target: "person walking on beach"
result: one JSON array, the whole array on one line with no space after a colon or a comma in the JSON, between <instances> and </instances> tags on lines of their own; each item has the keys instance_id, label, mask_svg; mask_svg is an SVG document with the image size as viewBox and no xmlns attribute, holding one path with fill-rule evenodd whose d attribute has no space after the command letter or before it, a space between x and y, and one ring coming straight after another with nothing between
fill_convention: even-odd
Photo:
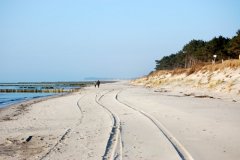
<instances>
[{"instance_id":1,"label":"person walking on beach","mask_svg":"<svg viewBox=\"0 0 240 160\"><path fill-rule=\"evenodd\" d=\"M97 82L98 87L99 89L100 83L99 79Z\"/></svg>"},{"instance_id":2,"label":"person walking on beach","mask_svg":"<svg viewBox=\"0 0 240 160\"><path fill-rule=\"evenodd\" d=\"M94 85L96 89L97 82L96 81L93 83Z\"/></svg>"}]
</instances>

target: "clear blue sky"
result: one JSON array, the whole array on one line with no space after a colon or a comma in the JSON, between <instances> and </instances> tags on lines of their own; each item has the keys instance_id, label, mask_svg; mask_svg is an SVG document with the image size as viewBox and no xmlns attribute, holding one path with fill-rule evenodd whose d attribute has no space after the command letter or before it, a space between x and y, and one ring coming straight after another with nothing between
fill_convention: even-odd
<instances>
[{"instance_id":1,"label":"clear blue sky","mask_svg":"<svg viewBox=\"0 0 240 160\"><path fill-rule=\"evenodd\" d=\"M164 56L176 53L186 44L193 39L199 39L208 41L215 37L221 36L231 38L236 35L236 31L240 28L240 0L68 0L0 0L0 82L41 81L78 81L88 77L117 78L132 78L146 75L155 68L155 60L159 60Z\"/></svg>"}]
</instances>

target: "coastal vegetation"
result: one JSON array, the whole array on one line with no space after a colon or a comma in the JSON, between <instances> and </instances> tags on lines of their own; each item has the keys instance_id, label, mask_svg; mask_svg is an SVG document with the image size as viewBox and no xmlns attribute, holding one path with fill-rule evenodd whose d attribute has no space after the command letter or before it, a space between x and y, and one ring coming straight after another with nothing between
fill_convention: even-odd
<instances>
[{"instance_id":1,"label":"coastal vegetation","mask_svg":"<svg viewBox=\"0 0 240 160\"><path fill-rule=\"evenodd\" d=\"M143 85L151 87L156 87L162 89L167 89L169 90L181 87L179 88L190 89L194 88L199 89L204 89L208 91L213 91L229 93L230 92L240 94L240 82L239 84L240 78L240 30L238 30L236 35L231 39L220 36L217 38L215 37L211 40L207 42L200 40L193 40L184 46L182 50L175 54L171 54L170 56L165 56L160 60L156 60L156 71L152 71L149 75L133 80L132 83L136 85Z\"/></svg>"},{"instance_id":2,"label":"coastal vegetation","mask_svg":"<svg viewBox=\"0 0 240 160\"><path fill-rule=\"evenodd\" d=\"M212 63L204 62L198 62L194 64L189 68L179 68L171 70L159 70L155 71L148 75L134 80L131 82L135 85L141 85L158 88L166 90L171 90L177 88L181 88L190 89L194 88L199 89L203 89L209 91L213 91L229 93L230 92L239 94L240 82L240 59L230 59L223 62L213 65Z\"/></svg>"},{"instance_id":3,"label":"coastal vegetation","mask_svg":"<svg viewBox=\"0 0 240 160\"><path fill-rule=\"evenodd\" d=\"M219 63L223 61L223 60L234 59L238 59L240 54L240 29L235 33L238 34L231 39L220 36L219 37L215 37L211 40L209 41L197 40L191 40L188 44L184 45L182 50L178 51L176 54L172 54L168 56L164 56L161 60L156 60L156 65L155 69L158 70L172 70L178 68L191 68L195 63L202 62L201 66L206 64L211 63L214 58L213 59L213 55L216 55L216 61L221 61L217 63Z\"/></svg>"}]
</instances>

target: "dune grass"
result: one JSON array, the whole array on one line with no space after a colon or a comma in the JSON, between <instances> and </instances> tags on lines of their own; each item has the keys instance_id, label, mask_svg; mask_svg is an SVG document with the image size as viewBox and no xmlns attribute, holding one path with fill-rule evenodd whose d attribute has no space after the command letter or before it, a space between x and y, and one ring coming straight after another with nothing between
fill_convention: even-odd
<instances>
[{"instance_id":1,"label":"dune grass","mask_svg":"<svg viewBox=\"0 0 240 160\"><path fill-rule=\"evenodd\" d=\"M178 69L174 69L171 74L172 76L176 75L187 74L185 73L189 72L189 68L176 68Z\"/></svg>"},{"instance_id":2,"label":"dune grass","mask_svg":"<svg viewBox=\"0 0 240 160\"><path fill-rule=\"evenodd\" d=\"M202 70L204 66L211 65L209 63L203 62L199 62L197 63L196 63L188 70L186 74L188 75L186 76L188 76L194 73Z\"/></svg>"},{"instance_id":3,"label":"dune grass","mask_svg":"<svg viewBox=\"0 0 240 160\"><path fill-rule=\"evenodd\" d=\"M176 87L182 84L189 83L193 85L194 86L200 86L206 84L208 84L210 89L215 87L219 85L220 84L224 83L224 80L217 80L213 81L211 76L215 75L214 71L219 71L215 74L217 74L221 73L223 69L229 68L234 70L235 69L240 68L240 60L236 59L230 59L232 60L227 60L224 62L218 62L214 65L211 64L213 63L203 62L196 63L190 68L179 68L172 70L158 70L153 72L149 75L136 79L132 82L136 85L140 84L141 83L145 85L146 86L150 86L154 87L159 86L166 83L177 82L181 82L177 84L174 84L175 86ZM199 75L207 73L207 83L201 83L202 79L202 78L199 77ZM233 85L234 85L234 81L230 81L229 83L226 83L226 87L227 87L229 92L230 92ZM194 79L189 77L187 77L194 73L198 73L197 77L200 79L196 79L194 83L190 83L194 81ZM224 72L227 79L233 77L229 75L228 75L226 69ZM239 93L240 95L240 90Z\"/></svg>"},{"instance_id":4,"label":"dune grass","mask_svg":"<svg viewBox=\"0 0 240 160\"><path fill-rule=\"evenodd\" d=\"M217 86L218 85L222 84L224 82L222 80L219 80L215 81L211 81L209 84L209 88L213 88Z\"/></svg>"},{"instance_id":5,"label":"dune grass","mask_svg":"<svg viewBox=\"0 0 240 160\"><path fill-rule=\"evenodd\" d=\"M236 69L240 67L240 60L236 59L232 59L230 60L226 60L224 63L220 64L206 66L208 70L214 71L218 70L222 70L226 68Z\"/></svg>"},{"instance_id":6,"label":"dune grass","mask_svg":"<svg viewBox=\"0 0 240 160\"><path fill-rule=\"evenodd\" d=\"M238 59L232 59L224 61L224 63L219 63L221 62L214 64L216 65L212 65L212 63L208 62L200 62L196 63L190 68L179 68L172 70L159 70L155 71L151 74L146 77L151 77L163 75L171 74L171 76L183 74L186 74L188 76L199 71L203 72L201 73L206 73L207 71L214 72L212 71L222 70L226 68L236 69L240 67L240 60Z\"/></svg>"},{"instance_id":7,"label":"dune grass","mask_svg":"<svg viewBox=\"0 0 240 160\"><path fill-rule=\"evenodd\" d=\"M142 82L142 80L140 79L136 79L134 82L135 86L136 85Z\"/></svg>"},{"instance_id":8,"label":"dune grass","mask_svg":"<svg viewBox=\"0 0 240 160\"><path fill-rule=\"evenodd\" d=\"M193 81L192 79L186 79L188 78L184 79L183 83L187 83Z\"/></svg>"},{"instance_id":9,"label":"dune grass","mask_svg":"<svg viewBox=\"0 0 240 160\"><path fill-rule=\"evenodd\" d=\"M228 84L228 91L230 92L234 83L234 81L230 81Z\"/></svg>"},{"instance_id":10,"label":"dune grass","mask_svg":"<svg viewBox=\"0 0 240 160\"><path fill-rule=\"evenodd\" d=\"M203 79L197 79L195 83L198 85L201 85L201 80Z\"/></svg>"}]
</instances>

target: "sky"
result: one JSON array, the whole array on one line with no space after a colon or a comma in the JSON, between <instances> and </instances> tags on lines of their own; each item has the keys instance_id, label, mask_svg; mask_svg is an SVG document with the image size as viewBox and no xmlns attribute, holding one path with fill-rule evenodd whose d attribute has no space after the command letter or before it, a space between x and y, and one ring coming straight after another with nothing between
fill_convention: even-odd
<instances>
[{"instance_id":1,"label":"sky","mask_svg":"<svg viewBox=\"0 0 240 160\"><path fill-rule=\"evenodd\" d=\"M236 35L237 30L240 29L240 0L0 0L0 82L31 82L80 81L87 77L110 78L134 78L146 75L153 71L156 65L155 60L159 60L163 57L182 50L183 46L193 39L208 41L215 37L221 36L231 38Z\"/></svg>"}]
</instances>

